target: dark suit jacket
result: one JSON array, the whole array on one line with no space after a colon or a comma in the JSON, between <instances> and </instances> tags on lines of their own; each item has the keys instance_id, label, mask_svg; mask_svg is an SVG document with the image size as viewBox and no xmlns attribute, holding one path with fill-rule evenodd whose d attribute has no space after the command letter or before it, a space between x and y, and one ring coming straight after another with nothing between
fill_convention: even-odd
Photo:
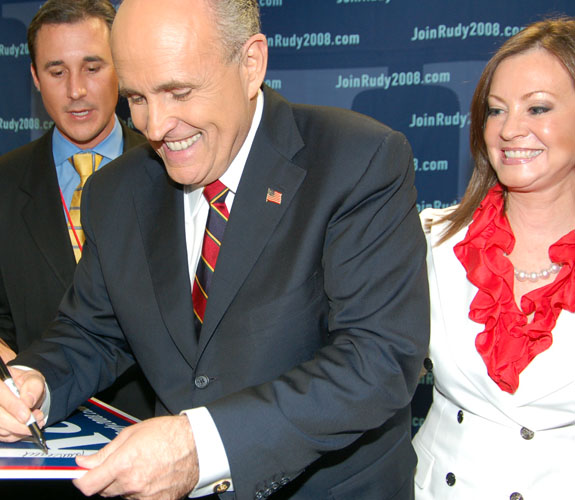
<instances>
[{"instance_id":1,"label":"dark suit jacket","mask_svg":"<svg viewBox=\"0 0 575 500\"><path fill-rule=\"evenodd\" d=\"M0 232L2 239L0 246L0 336L11 348L17 352L27 347L42 334L56 315L61 298L72 281L76 265L62 205L52 151L52 129L39 139L0 157ZM149 416L152 412L151 397L143 394L144 389L150 392L146 384L132 381L135 377L135 372L124 376L123 382L98 397L141 417ZM144 142L145 138L122 124L124 139L124 151Z\"/></svg>"},{"instance_id":2,"label":"dark suit jacket","mask_svg":"<svg viewBox=\"0 0 575 500\"><path fill-rule=\"evenodd\" d=\"M17 362L42 370L51 386L55 419L62 417L91 392L110 382L110 372L131 362L127 343L160 399L159 413L173 413L206 404L220 432L229 460L237 498L356 499L412 498L412 474L416 459L410 443L410 402L427 345L429 313L424 241L415 206L414 173L409 145L402 135L373 120L349 111L291 104L266 87L263 117L239 184L220 252L199 342L194 327L185 238L182 188L168 179L162 163L148 146L134 149L92 177L82 197L89 210L82 223L88 238L84 256L47 341L37 347L52 363L33 353L24 353ZM265 202L268 187L283 193L281 204Z\"/></svg>"}]
</instances>

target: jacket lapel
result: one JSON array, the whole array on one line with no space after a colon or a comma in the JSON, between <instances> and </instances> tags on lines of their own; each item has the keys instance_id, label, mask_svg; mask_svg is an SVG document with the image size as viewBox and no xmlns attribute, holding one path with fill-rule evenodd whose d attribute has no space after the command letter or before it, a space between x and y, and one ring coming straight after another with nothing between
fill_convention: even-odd
<instances>
[{"instance_id":1,"label":"jacket lapel","mask_svg":"<svg viewBox=\"0 0 575 500\"><path fill-rule=\"evenodd\" d=\"M27 169L20 185L24 198L21 214L25 224L28 228L32 238L45 258L49 265L64 287L68 286L72 279L75 268L75 260L68 233L61 201L60 194L51 147L51 130L41 138L34 150L29 165L21 167Z\"/></svg>"},{"instance_id":2,"label":"jacket lapel","mask_svg":"<svg viewBox=\"0 0 575 500\"><path fill-rule=\"evenodd\" d=\"M123 136L123 152L125 152L132 148L147 141L144 136L128 127L122 120L120 120Z\"/></svg>"},{"instance_id":3,"label":"jacket lapel","mask_svg":"<svg viewBox=\"0 0 575 500\"><path fill-rule=\"evenodd\" d=\"M164 322L169 333L187 361L191 364L195 358L197 345L193 321L193 311L187 257L184 224L183 193L181 187L169 179L163 166L152 150L148 147L150 158L144 161L145 174L141 176L141 182L135 183L133 194L136 210L156 299Z\"/></svg>"},{"instance_id":4,"label":"jacket lapel","mask_svg":"<svg viewBox=\"0 0 575 500\"><path fill-rule=\"evenodd\" d=\"M475 348L475 336L482 331L483 326L472 322L468 319L469 308L477 290L467 279L465 270L456 257L453 251L453 246L465 236L467 228L440 245L434 246L440 236L444 225L432 227L431 232L432 251L440 308L443 313L443 322L445 326L445 344L452 352L452 356L464 376L471 372L475 374L477 369L485 371L485 366ZM474 375L469 381L475 386L478 378ZM470 367L475 367L471 371Z\"/></svg>"},{"instance_id":5,"label":"jacket lapel","mask_svg":"<svg viewBox=\"0 0 575 500\"><path fill-rule=\"evenodd\" d=\"M199 348L201 352L210 339L227 309L245 280L289 206L307 172L289 160L302 148L304 144L295 123L291 109L286 101L275 95L266 91L263 116L246 164L234 201L212 283L201 333ZM267 202L266 198L269 187L282 194L281 204Z\"/></svg>"},{"instance_id":6,"label":"jacket lapel","mask_svg":"<svg viewBox=\"0 0 575 500\"><path fill-rule=\"evenodd\" d=\"M64 215L52 152L52 140L53 128L39 139L32 153L31 159L28 165L21 165L26 171L23 176L20 188L23 193L23 202L21 214L25 224L28 228L32 238L63 287L67 287L72 280L76 265L72 247L70 243L66 220ZM146 141L142 136L121 123L124 139L124 151Z\"/></svg>"}]
</instances>

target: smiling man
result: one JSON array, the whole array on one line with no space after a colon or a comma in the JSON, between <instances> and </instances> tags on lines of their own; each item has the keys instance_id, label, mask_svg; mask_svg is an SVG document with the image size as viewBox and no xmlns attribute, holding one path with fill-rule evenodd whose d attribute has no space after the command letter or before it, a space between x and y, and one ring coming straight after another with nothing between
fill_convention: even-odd
<instances>
[{"instance_id":1,"label":"smiling man","mask_svg":"<svg viewBox=\"0 0 575 500\"><path fill-rule=\"evenodd\" d=\"M134 149L91 178L84 193L86 249L72 286L44 340L14 360L33 371L12 370L25 395L18 401L0 384L0 439L18 439L28 432L23 419L31 408L46 410L44 381L51 391L50 421L61 418L94 390L113 381L115 372L137 361L150 381L158 397L158 416L128 428L99 453L76 459L88 472L74 483L85 493L163 500L208 494L240 499L412 499L415 455L411 446L410 403L427 346L429 317L424 240L415 205L414 172L410 148L404 136L369 118L346 110L291 104L263 84L267 63L266 37L260 32L258 0L123 0L113 27L112 50L122 92L128 99L134 122L151 144Z\"/></svg>"},{"instance_id":2,"label":"smiling man","mask_svg":"<svg viewBox=\"0 0 575 500\"><path fill-rule=\"evenodd\" d=\"M56 124L42 138L0 157L0 234L6 235L0 245L0 336L2 353L7 358L30 345L55 317L62 296L71 282L84 240L79 218L82 185L87 175L119 156L124 151L144 141L143 137L122 124L114 114L118 98L118 83L110 48L110 32L116 9L106 0L49 0L38 11L27 30L33 81L42 98L46 110ZM150 397L144 395L144 382L132 381L136 374L131 372L102 398L141 418L152 414ZM88 172L81 171L76 158L83 158Z\"/></svg>"}]
</instances>

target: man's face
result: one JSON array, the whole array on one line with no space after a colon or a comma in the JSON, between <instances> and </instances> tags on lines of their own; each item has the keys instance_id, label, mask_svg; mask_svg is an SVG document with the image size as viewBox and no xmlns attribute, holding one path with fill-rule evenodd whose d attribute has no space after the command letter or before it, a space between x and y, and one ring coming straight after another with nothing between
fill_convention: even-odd
<instances>
[{"instance_id":1,"label":"man's face","mask_svg":"<svg viewBox=\"0 0 575 500\"><path fill-rule=\"evenodd\" d=\"M90 18L71 24L46 24L41 27L36 36L36 65L31 68L33 78L36 88L40 91L45 108L62 134L71 142L84 149L92 148L106 138L114 127L114 113L118 98L118 82L112 60L109 42L109 29L105 22L98 18Z\"/></svg>"},{"instance_id":2,"label":"man's face","mask_svg":"<svg viewBox=\"0 0 575 500\"><path fill-rule=\"evenodd\" d=\"M248 133L255 108L257 92L263 78L254 68L253 55L261 56L261 48L245 48L245 55L240 62L227 62L222 54L221 42L216 37L214 21L203 0L166 0L158 10L155 0L127 1L121 5L113 27L112 44L114 60L118 73L121 91L128 99L134 124L146 137L163 161L171 178L182 184L201 186L208 184L219 178L226 170L241 147Z\"/></svg>"}]
</instances>

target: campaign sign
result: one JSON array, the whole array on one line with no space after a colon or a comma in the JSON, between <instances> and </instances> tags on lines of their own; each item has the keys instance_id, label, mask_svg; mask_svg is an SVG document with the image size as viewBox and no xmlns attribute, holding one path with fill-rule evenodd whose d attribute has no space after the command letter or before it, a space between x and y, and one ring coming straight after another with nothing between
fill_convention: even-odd
<instances>
[{"instance_id":1,"label":"campaign sign","mask_svg":"<svg viewBox=\"0 0 575 500\"><path fill-rule=\"evenodd\" d=\"M91 455L110 442L126 427L139 421L134 418L96 399L92 398L82 405L67 419L44 430L46 441L50 453L46 454L31 441L22 441L15 443L0 443L0 479L19 479L26 478L47 479L51 478L70 479L82 476L85 470L76 465L75 457L79 455Z\"/></svg>"}]
</instances>

